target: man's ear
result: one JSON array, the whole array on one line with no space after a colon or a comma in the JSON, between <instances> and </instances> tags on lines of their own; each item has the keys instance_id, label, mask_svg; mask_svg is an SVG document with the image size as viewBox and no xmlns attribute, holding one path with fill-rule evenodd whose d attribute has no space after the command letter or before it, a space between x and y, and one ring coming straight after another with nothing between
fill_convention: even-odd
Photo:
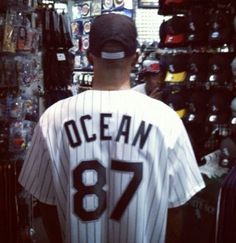
<instances>
[{"instance_id":1,"label":"man's ear","mask_svg":"<svg viewBox=\"0 0 236 243\"><path fill-rule=\"evenodd\" d=\"M133 59L131 64L133 68L134 65L135 66L138 61L139 55L139 53L137 52L133 55Z\"/></svg>"},{"instance_id":2,"label":"man's ear","mask_svg":"<svg viewBox=\"0 0 236 243\"><path fill-rule=\"evenodd\" d=\"M86 55L89 62L89 64L93 65L93 56L89 50L86 52Z\"/></svg>"}]
</instances>

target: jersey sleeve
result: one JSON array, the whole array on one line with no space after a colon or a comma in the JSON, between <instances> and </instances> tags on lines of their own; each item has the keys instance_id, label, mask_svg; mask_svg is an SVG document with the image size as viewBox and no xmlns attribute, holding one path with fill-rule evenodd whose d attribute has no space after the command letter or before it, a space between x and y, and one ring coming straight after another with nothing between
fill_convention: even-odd
<instances>
[{"instance_id":1,"label":"jersey sleeve","mask_svg":"<svg viewBox=\"0 0 236 243\"><path fill-rule=\"evenodd\" d=\"M50 156L47 147L46 142L43 136L39 123L35 128L30 147L27 153L22 167L19 176L18 181L24 188L27 192L31 194L42 203L53 205L55 204L54 190L52 177L51 164Z\"/></svg>"},{"instance_id":2,"label":"jersey sleeve","mask_svg":"<svg viewBox=\"0 0 236 243\"><path fill-rule=\"evenodd\" d=\"M168 206L169 208L176 207L180 206L185 203L194 195L199 191L205 187L205 184L199 169L192 147L191 143L185 128L182 122L180 122L179 130L175 132L178 134L174 144L170 149L168 159L168 169L170 186L169 187L169 199Z\"/></svg>"}]
</instances>

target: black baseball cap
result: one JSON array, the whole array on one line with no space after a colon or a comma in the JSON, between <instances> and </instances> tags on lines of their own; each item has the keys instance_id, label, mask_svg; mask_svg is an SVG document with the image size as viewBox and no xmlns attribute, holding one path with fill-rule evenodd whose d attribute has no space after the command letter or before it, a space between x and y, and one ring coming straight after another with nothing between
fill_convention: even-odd
<instances>
[{"instance_id":1,"label":"black baseball cap","mask_svg":"<svg viewBox=\"0 0 236 243\"><path fill-rule=\"evenodd\" d=\"M225 13L219 12L221 11L216 11L216 12L210 15L209 27L208 36L208 40L210 44L220 44L229 43L231 40L233 33L233 22L231 14Z\"/></svg>"},{"instance_id":2,"label":"black baseball cap","mask_svg":"<svg viewBox=\"0 0 236 243\"><path fill-rule=\"evenodd\" d=\"M206 53L202 53L198 52L200 53L192 53L189 58L188 63L188 70L186 80L189 84L203 83L205 82L207 78L208 66L208 54Z\"/></svg>"},{"instance_id":3,"label":"black baseball cap","mask_svg":"<svg viewBox=\"0 0 236 243\"><path fill-rule=\"evenodd\" d=\"M174 110L175 110L177 114L178 114L180 118L183 118L185 116L186 110L186 102L185 98L184 91L173 91L167 95L166 96L163 100L163 102L169 106Z\"/></svg>"},{"instance_id":4,"label":"black baseball cap","mask_svg":"<svg viewBox=\"0 0 236 243\"><path fill-rule=\"evenodd\" d=\"M166 58L166 64L167 66L166 71L165 82L174 83L180 83L185 81L187 73L187 65L189 57L189 55L187 54L183 54L181 53L173 55L168 55Z\"/></svg>"},{"instance_id":5,"label":"black baseball cap","mask_svg":"<svg viewBox=\"0 0 236 243\"><path fill-rule=\"evenodd\" d=\"M99 16L95 18L92 24L89 37L89 51L94 55L101 58L113 60L120 59L131 56L131 55L135 54L137 47L138 42L137 41L137 30L134 21L129 17L125 15L118 14L112 13L104 14ZM123 49L119 51L113 52L104 51L103 48L105 44L112 41L120 43Z\"/></svg>"},{"instance_id":6,"label":"black baseball cap","mask_svg":"<svg viewBox=\"0 0 236 243\"><path fill-rule=\"evenodd\" d=\"M173 17L166 21L166 23L165 28L166 28L165 32L165 36L164 45L167 47L177 47L181 46L186 45L186 41L187 23L187 18L184 16L173 16Z\"/></svg>"},{"instance_id":7,"label":"black baseball cap","mask_svg":"<svg viewBox=\"0 0 236 243\"><path fill-rule=\"evenodd\" d=\"M207 21L208 17L206 13L199 8L194 9L194 7L187 18L187 29L186 38L188 43L193 44L205 44L207 40L208 31L207 26ZM201 11L201 16L199 19L199 14Z\"/></svg>"},{"instance_id":8,"label":"black baseball cap","mask_svg":"<svg viewBox=\"0 0 236 243\"><path fill-rule=\"evenodd\" d=\"M230 53L213 53L209 56L208 63L208 73L207 82L212 83L220 84L224 84L228 83L231 79L232 73L231 69L230 64L232 60L232 54Z\"/></svg>"}]
</instances>

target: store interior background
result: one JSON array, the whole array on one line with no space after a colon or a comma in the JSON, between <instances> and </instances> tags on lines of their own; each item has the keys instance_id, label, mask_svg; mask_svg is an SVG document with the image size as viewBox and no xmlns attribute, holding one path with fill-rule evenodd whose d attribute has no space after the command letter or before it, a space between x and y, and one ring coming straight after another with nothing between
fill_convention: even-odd
<instances>
[{"instance_id":1,"label":"store interior background","mask_svg":"<svg viewBox=\"0 0 236 243\"><path fill-rule=\"evenodd\" d=\"M0 211L2 216L0 220L0 242L9 243L48 243L36 201L24 192L17 183L17 176L31 138L34 126L43 111L51 104L59 100L91 88L93 75L92 68L88 65L85 53L88 46L86 33L80 30L80 24L85 22L92 16L73 17L73 11L79 6L93 2L103 2L99 0L89 1L37 0L11 0L4 6L5 1L1 0L0 7L0 126L0 152L1 156L0 173L0 197L4 199L0 204ZM199 164L207 186L187 203L184 210L184 224L186 231L182 233L182 243L236 243L233 226L236 222L234 207L235 190L229 188L227 183L232 177L228 177L233 170L236 159L236 101L234 106L224 104L220 115L213 109L207 125L202 123L195 127L195 133L201 133L206 126L211 129L204 141L200 139L201 147L203 146L204 152L199 154ZM154 60L153 52L164 57L163 53L172 56L179 54L191 54L196 53L191 46L159 48L160 36L160 28L163 22L172 18L173 14L158 14L158 1L146 1L124 0L125 5L131 14L137 26L139 44L147 46L142 51L139 61L131 75L132 86L138 83L138 74L144 58L149 53ZM74 29L71 34L72 47L68 40L66 48L54 47L49 33L46 45L42 37L42 25L37 25L38 12L34 10L41 4L53 5L58 14L64 13L68 18L70 28ZM234 27L233 38L227 43L214 44L213 46L206 44L199 49L201 54L209 53L218 54L228 53L235 58L236 22L235 14L236 8L234 0L211 0L211 6L223 12L229 12L234 18ZM236 76L232 72L230 78L226 83L208 82L204 87L209 95L216 88L221 97L226 89L231 98L236 97ZM18 19L22 21L21 25L14 23L11 13L6 17L10 9L18 13ZM172 83L168 80L168 86L175 87L174 94L181 90L185 83ZM34 38L29 46L25 41L25 27ZM219 197L219 193L222 188L229 191L223 195L226 202L222 207ZM229 120L217 123L218 116L223 116L226 109ZM75 64L71 71L70 52L75 55ZM27 24L21 16L30 17L31 28L27 29ZM231 68L231 62L227 62L221 71ZM205 9L207 2L194 0ZM56 52L57 59L52 62L48 62ZM210 107L206 104L202 109L202 113ZM226 206L230 194L231 207ZM219 207L228 216L221 216ZM195 88L191 86L188 90L190 95ZM12 35L17 30L18 39ZM218 233L218 241L214 241L216 233ZM178 15L182 16L187 12L183 11ZM198 12L200 20L203 13ZM22 35L18 34L21 29ZM109 4L114 1L107 1Z\"/></svg>"}]
</instances>

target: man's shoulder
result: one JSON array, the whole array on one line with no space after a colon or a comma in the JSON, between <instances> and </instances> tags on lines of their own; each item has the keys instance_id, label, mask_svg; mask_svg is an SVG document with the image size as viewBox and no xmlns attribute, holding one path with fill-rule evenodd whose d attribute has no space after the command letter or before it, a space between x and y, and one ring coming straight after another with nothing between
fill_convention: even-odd
<instances>
[{"instance_id":1,"label":"man's shoulder","mask_svg":"<svg viewBox=\"0 0 236 243\"><path fill-rule=\"evenodd\" d=\"M140 83L142 84L139 84L133 87L132 89L141 93L146 94L145 87L145 83Z\"/></svg>"}]
</instances>

